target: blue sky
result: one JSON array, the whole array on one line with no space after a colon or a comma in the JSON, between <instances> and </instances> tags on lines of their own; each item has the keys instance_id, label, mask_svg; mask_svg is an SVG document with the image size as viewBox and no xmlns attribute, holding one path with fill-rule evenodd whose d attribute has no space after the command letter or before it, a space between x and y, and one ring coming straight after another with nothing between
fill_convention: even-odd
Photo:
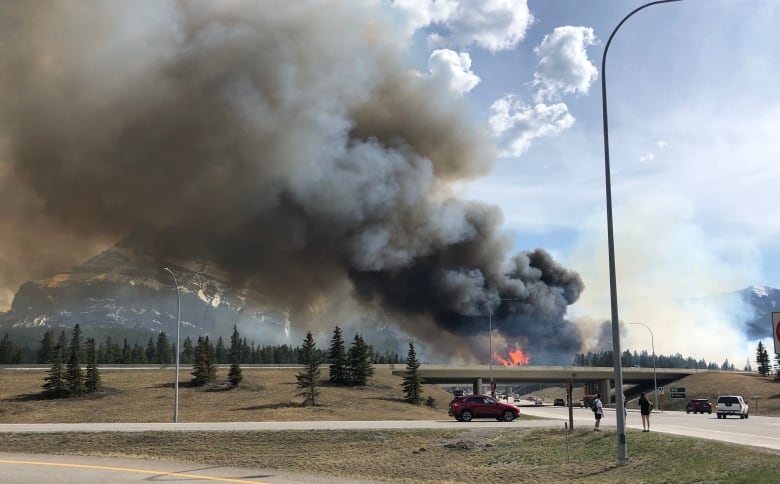
<instances>
[{"instance_id":1,"label":"blue sky","mask_svg":"<svg viewBox=\"0 0 780 484\"><path fill-rule=\"evenodd\" d=\"M642 322L655 329L657 352L667 354L677 352L715 360L725 354L741 369L756 345L733 331L727 315L712 308L685 306L672 302L677 298L737 290L755 284L780 287L778 234L780 229L775 192L780 183L777 79L779 48L780 5L770 1L686 1L650 6L627 20L612 42L607 61L610 145L617 274L620 315L625 322ZM395 7L432 21L416 30L413 45L423 73L434 65L420 53L444 48L458 54L451 85L472 104L473 112L493 133L502 153L490 175L460 187L461 195L500 205L518 250L543 247L565 265L580 272L587 286L584 295L569 311L576 318L596 321L609 318L609 303L601 94L601 58L609 33L626 14L644 3L584 0L531 1L395 2ZM647 329L634 325L624 336L624 348L647 348Z\"/></svg>"}]
</instances>

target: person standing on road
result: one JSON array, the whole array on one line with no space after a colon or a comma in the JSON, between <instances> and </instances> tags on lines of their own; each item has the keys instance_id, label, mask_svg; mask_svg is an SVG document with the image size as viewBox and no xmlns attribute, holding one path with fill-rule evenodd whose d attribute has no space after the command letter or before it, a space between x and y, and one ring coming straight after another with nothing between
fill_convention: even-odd
<instances>
[{"instance_id":1,"label":"person standing on road","mask_svg":"<svg viewBox=\"0 0 780 484\"><path fill-rule=\"evenodd\" d=\"M594 431L600 431L600 422L603 416L603 405L601 399L601 394L597 392L595 400L593 401L595 421Z\"/></svg>"},{"instance_id":2,"label":"person standing on road","mask_svg":"<svg viewBox=\"0 0 780 484\"><path fill-rule=\"evenodd\" d=\"M651 409L652 405L647 397L645 392L642 392L639 399L638 403L640 407L640 410L643 428L643 432L650 432L650 417Z\"/></svg>"}]
</instances>

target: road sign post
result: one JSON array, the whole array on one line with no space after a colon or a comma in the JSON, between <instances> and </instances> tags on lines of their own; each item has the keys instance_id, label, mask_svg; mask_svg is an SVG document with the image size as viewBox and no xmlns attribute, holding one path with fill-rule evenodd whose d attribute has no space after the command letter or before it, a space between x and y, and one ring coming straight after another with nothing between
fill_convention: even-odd
<instances>
[{"instance_id":1,"label":"road sign post","mask_svg":"<svg viewBox=\"0 0 780 484\"><path fill-rule=\"evenodd\" d=\"M686 391L685 387L671 387L670 390L670 397L673 398L685 398L686 396L685 391Z\"/></svg>"}]
</instances>

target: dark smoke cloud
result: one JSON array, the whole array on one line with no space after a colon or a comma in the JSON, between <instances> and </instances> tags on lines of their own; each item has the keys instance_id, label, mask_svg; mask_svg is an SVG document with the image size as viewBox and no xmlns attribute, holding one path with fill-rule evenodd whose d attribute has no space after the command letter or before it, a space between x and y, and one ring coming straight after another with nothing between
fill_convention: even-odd
<instances>
[{"instance_id":1,"label":"dark smoke cloud","mask_svg":"<svg viewBox=\"0 0 780 484\"><path fill-rule=\"evenodd\" d=\"M415 74L407 62L402 29L373 2L287 1L154 1L136 2L7 0L0 5L0 205L6 229L0 237L0 285L11 288L27 279L72 265L141 224L179 228L190 236L169 242L168 256L209 255L278 305L300 312L317 304L337 308L345 293L364 307L396 320L408 332L444 347L486 330L484 317L494 309L494 326L506 340L520 341L531 354L579 351L579 333L564 319L566 307L576 301L583 287L578 275L562 268L543 250L507 257L512 243L500 232L501 215L495 207L454 197L450 186L488 173L495 154L489 138L470 118L467 105L431 79Z\"/></svg>"}]
</instances>

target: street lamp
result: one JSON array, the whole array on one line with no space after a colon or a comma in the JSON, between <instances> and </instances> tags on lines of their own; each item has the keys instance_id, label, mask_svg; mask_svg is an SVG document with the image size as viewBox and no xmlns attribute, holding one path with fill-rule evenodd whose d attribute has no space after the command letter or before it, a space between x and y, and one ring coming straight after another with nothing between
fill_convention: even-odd
<instances>
[{"instance_id":1,"label":"street lamp","mask_svg":"<svg viewBox=\"0 0 780 484\"><path fill-rule=\"evenodd\" d=\"M492 339L492 321L493 309L489 309L489 366L490 376L491 396L495 398L495 391L493 375L493 362ZM503 298L499 300L499 304L504 301L518 300L520 298Z\"/></svg>"},{"instance_id":2,"label":"street lamp","mask_svg":"<svg viewBox=\"0 0 780 484\"><path fill-rule=\"evenodd\" d=\"M643 9L653 5L665 3L677 2L682 0L660 0L644 4L636 8L623 18L614 29L608 39L602 55L601 73L602 87L603 129L605 164L606 205L610 290L613 348L613 356L615 379L615 398L617 409L624 408L622 376L618 310L617 299L612 207L611 182L609 155L607 104L606 87L606 58L609 47L615 35L622 25L633 15ZM617 410L618 458L618 465L624 465L628 463L628 459L626 443L625 420L624 412Z\"/></svg>"},{"instance_id":3,"label":"street lamp","mask_svg":"<svg viewBox=\"0 0 780 484\"><path fill-rule=\"evenodd\" d=\"M176 334L175 369L175 380L174 384L175 392L173 419L174 424L178 422L179 383L180 345L180 334L181 312L181 302L179 286L175 274L168 268L164 266L163 270L169 273L173 279L177 293L177 330Z\"/></svg>"},{"instance_id":4,"label":"street lamp","mask_svg":"<svg viewBox=\"0 0 780 484\"><path fill-rule=\"evenodd\" d=\"M648 329L650 333L653 358L653 363L654 385L654 392L655 408L660 409L658 402L658 391L656 371L656 356L654 348L654 340L653 333L650 327L643 323L630 323L628 324L641 325Z\"/></svg>"}]
</instances>

